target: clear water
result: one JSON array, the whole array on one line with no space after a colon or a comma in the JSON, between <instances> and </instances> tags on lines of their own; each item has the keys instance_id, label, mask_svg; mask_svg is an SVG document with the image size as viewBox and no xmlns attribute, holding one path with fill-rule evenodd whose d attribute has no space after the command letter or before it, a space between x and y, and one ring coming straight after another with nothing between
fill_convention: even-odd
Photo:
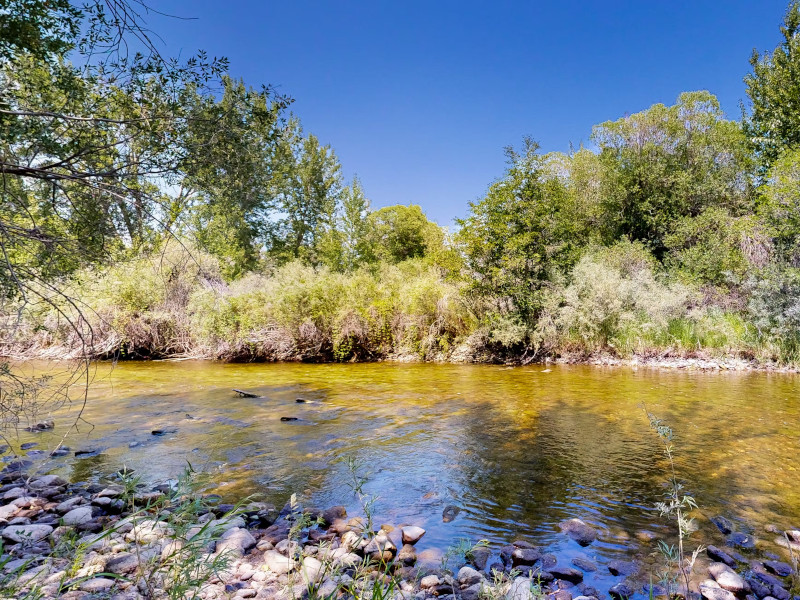
<instances>
[{"instance_id":1,"label":"clear water","mask_svg":"<svg viewBox=\"0 0 800 600\"><path fill-rule=\"evenodd\" d=\"M722 513L743 530L771 542L764 525L800 528L800 377L760 373L712 373L576 366L530 367L412 364L311 365L301 364L226 364L184 361L98 365L80 430L66 441L73 450L88 447L103 450L98 456L61 458L54 468L76 480L101 479L126 464L154 482L175 477L188 462L210 474L215 492L232 501L250 493L281 507L294 492L308 504L322 508L343 503L352 515L360 514L344 459L351 456L364 464L368 480L364 491L379 497L375 507L377 523L418 524L428 531L417 549L443 550L460 539L489 540L494 547L521 537L552 551L564 562L577 556L600 560L630 556L649 562L655 546L652 535L670 540L672 527L653 508L666 492L667 467L658 438L650 431L641 404L673 426L679 476L700 507L694 514L699 528L689 543L724 543L708 518ZM600 529L599 541L583 549L560 533L558 522L576 516ZM55 432L21 436L19 442L37 441L45 448L62 435L78 410L76 405L57 414ZM442 510L449 504L462 509L454 521L443 523ZM261 398L239 398L231 388L250 390ZM155 437L150 431L171 427L177 432ZM590 581L602 585L607 574L598 573ZM299 421L283 422L280 417L298 417Z\"/></svg>"}]
</instances>

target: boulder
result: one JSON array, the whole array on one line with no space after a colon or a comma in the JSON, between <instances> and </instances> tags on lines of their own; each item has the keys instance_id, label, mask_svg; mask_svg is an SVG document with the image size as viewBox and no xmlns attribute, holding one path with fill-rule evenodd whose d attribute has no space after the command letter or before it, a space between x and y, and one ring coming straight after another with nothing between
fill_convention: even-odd
<instances>
[{"instance_id":1,"label":"boulder","mask_svg":"<svg viewBox=\"0 0 800 600\"><path fill-rule=\"evenodd\" d=\"M91 521L93 516L92 509L90 506L81 506L68 511L62 518L63 524L67 526L76 526L86 522Z\"/></svg>"},{"instance_id":2,"label":"boulder","mask_svg":"<svg viewBox=\"0 0 800 600\"><path fill-rule=\"evenodd\" d=\"M225 532L217 542L216 548L216 552L219 556L224 552L228 552L237 556L241 556L256 545L256 540L248 530L236 527Z\"/></svg>"},{"instance_id":3,"label":"boulder","mask_svg":"<svg viewBox=\"0 0 800 600\"><path fill-rule=\"evenodd\" d=\"M479 570L483 571L485 569L489 559L491 557L491 553L490 549L484 546L479 546L474 548L473 548L469 554L468 558L473 565Z\"/></svg>"},{"instance_id":4,"label":"boulder","mask_svg":"<svg viewBox=\"0 0 800 600\"><path fill-rule=\"evenodd\" d=\"M410 544L412 545L416 543L424 536L426 532L423 528L415 526L410 526L406 527L403 527L401 531L402 533L402 544Z\"/></svg>"},{"instance_id":5,"label":"boulder","mask_svg":"<svg viewBox=\"0 0 800 600\"><path fill-rule=\"evenodd\" d=\"M456 579L461 586L468 587L478 583L483 580L483 576L476 570L468 566L464 566L458 571Z\"/></svg>"},{"instance_id":6,"label":"boulder","mask_svg":"<svg viewBox=\"0 0 800 600\"><path fill-rule=\"evenodd\" d=\"M736 594L741 594L749 591L749 587L743 578L726 565L722 563L713 563L708 567L709 572L721 588Z\"/></svg>"},{"instance_id":7,"label":"boulder","mask_svg":"<svg viewBox=\"0 0 800 600\"><path fill-rule=\"evenodd\" d=\"M511 553L511 564L513 567L524 566L531 566L542 559L542 554L538 549L532 548L515 548Z\"/></svg>"},{"instance_id":8,"label":"boulder","mask_svg":"<svg viewBox=\"0 0 800 600\"><path fill-rule=\"evenodd\" d=\"M639 570L638 564L634 562L618 560L613 560L608 563L608 569L611 574L617 576L621 575L626 576L635 575Z\"/></svg>"},{"instance_id":9,"label":"boulder","mask_svg":"<svg viewBox=\"0 0 800 600\"><path fill-rule=\"evenodd\" d=\"M710 585L706 582L702 582L699 587L700 592L703 598L707 600L736 600L736 596L731 592L715 586Z\"/></svg>"},{"instance_id":10,"label":"boulder","mask_svg":"<svg viewBox=\"0 0 800 600\"><path fill-rule=\"evenodd\" d=\"M569 537L583 546L588 546L597 538L597 532L594 528L577 518L573 518L562 522L559 525L561 531L569 536Z\"/></svg>"},{"instance_id":11,"label":"boulder","mask_svg":"<svg viewBox=\"0 0 800 600\"><path fill-rule=\"evenodd\" d=\"M32 542L36 542L45 538L52 533L53 527L49 525L33 524L35 525L11 525L3 529L1 533L2 537L15 543Z\"/></svg>"}]
</instances>

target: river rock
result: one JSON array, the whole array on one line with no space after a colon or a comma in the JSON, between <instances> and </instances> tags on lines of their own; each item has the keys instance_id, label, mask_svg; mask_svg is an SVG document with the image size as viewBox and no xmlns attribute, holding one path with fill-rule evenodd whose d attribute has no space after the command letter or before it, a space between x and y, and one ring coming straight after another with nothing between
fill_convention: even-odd
<instances>
[{"instance_id":1,"label":"river rock","mask_svg":"<svg viewBox=\"0 0 800 600\"><path fill-rule=\"evenodd\" d=\"M488 561L491 556L491 550L484 546L479 546L472 549L468 557L470 561L478 570L483 571L486 567Z\"/></svg>"},{"instance_id":2,"label":"river rock","mask_svg":"<svg viewBox=\"0 0 800 600\"><path fill-rule=\"evenodd\" d=\"M30 484L30 488L36 490L53 487L58 488L64 487L68 485L68 482L64 479L56 475L46 475L33 480Z\"/></svg>"},{"instance_id":3,"label":"river rock","mask_svg":"<svg viewBox=\"0 0 800 600\"><path fill-rule=\"evenodd\" d=\"M580 519L574 518L561 522L559 525L561 531L569 536L569 537L583 546L588 546L597 538L597 531Z\"/></svg>"},{"instance_id":4,"label":"river rock","mask_svg":"<svg viewBox=\"0 0 800 600\"><path fill-rule=\"evenodd\" d=\"M419 585L420 589L426 589L433 588L441 584L441 581L437 575L428 575L419 580Z\"/></svg>"},{"instance_id":5,"label":"river rock","mask_svg":"<svg viewBox=\"0 0 800 600\"><path fill-rule=\"evenodd\" d=\"M43 525L35 524L33 525L11 525L3 529L2 533L2 537L15 543L30 542L35 542L43 539L52 533L53 529L50 525Z\"/></svg>"},{"instance_id":6,"label":"river rock","mask_svg":"<svg viewBox=\"0 0 800 600\"><path fill-rule=\"evenodd\" d=\"M426 530L420 527L416 526L406 526L408 527L403 527L401 531L402 535L402 544L410 544L412 545L418 542L425 534Z\"/></svg>"},{"instance_id":7,"label":"river rock","mask_svg":"<svg viewBox=\"0 0 800 600\"><path fill-rule=\"evenodd\" d=\"M485 587L483 583L477 583L465 588L461 590L460 595L460 600L478 600L483 596L483 591Z\"/></svg>"},{"instance_id":8,"label":"river rock","mask_svg":"<svg viewBox=\"0 0 800 600\"><path fill-rule=\"evenodd\" d=\"M388 537L384 533L379 533L371 539L363 549L364 554L370 556L373 560L387 562L391 560L397 549Z\"/></svg>"},{"instance_id":9,"label":"river rock","mask_svg":"<svg viewBox=\"0 0 800 600\"><path fill-rule=\"evenodd\" d=\"M448 505L443 509L442 518L443 522L447 523L453 521L457 516L460 512L461 509L457 506L453 505Z\"/></svg>"},{"instance_id":10,"label":"river rock","mask_svg":"<svg viewBox=\"0 0 800 600\"><path fill-rule=\"evenodd\" d=\"M774 542L779 546L790 549L796 552L800 552L800 541L796 541L792 538L787 539L783 536L779 536L775 538Z\"/></svg>"},{"instance_id":11,"label":"river rock","mask_svg":"<svg viewBox=\"0 0 800 600\"><path fill-rule=\"evenodd\" d=\"M301 561L301 565L299 571L305 584L312 584L321 581L325 573L325 570L322 563L317 559L313 557L304 557Z\"/></svg>"},{"instance_id":12,"label":"river rock","mask_svg":"<svg viewBox=\"0 0 800 600\"><path fill-rule=\"evenodd\" d=\"M582 558L578 557L571 560L572 564L586 572L593 572L597 571L597 567L592 561Z\"/></svg>"},{"instance_id":13,"label":"river rock","mask_svg":"<svg viewBox=\"0 0 800 600\"><path fill-rule=\"evenodd\" d=\"M82 506L73 509L66 513L62 518L63 524L69 526L76 526L92 520L93 515L91 506Z\"/></svg>"},{"instance_id":14,"label":"river rock","mask_svg":"<svg viewBox=\"0 0 800 600\"><path fill-rule=\"evenodd\" d=\"M792 566L784 562L779 561L775 560L770 560L763 563L767 570L776 575L783 577L787 577L792 574L793 570Z\"/></svg>"},{"instance_id":15,"label":"river rock","mask_svg":"<svg viewBox=\"0 0 800 600\"><path fill-rule=\"evenodd\" d=\"M735 569L736 563L733 557L726 552L710 544L706 549L706 553L710 559L721 562L730 567Z\"/></svg>"},{"instance_id":16,"label":"river rock","mask_svg":"<svg viewBox=\"0 0 800 600\"><path fill-rule=\"evenodd\" d=\"M728 543L733 546L744 549L751 549L755 547L755 541L753 537L749 535L742 533L738 532L734 532L729 535L727 539Z\"/></svg>"},{"instance_id":17,"label":"river rock","mask_svg":"<svg viewBox=\"0 0 800 600\"><path fill-rule=\"evenodd\" d=\"M719 530L719 531L725 535L731 534L735 529L733 524L730 520L723 516L719 515L711 518L710 520Z\"/></svg>"},{"instance_id":18,"label":"river rock","mask_svg":"<svg viewBox=\"0 0 800 600\"><path fill-rule=\"evenodd\" d=\"M511 563L512 567L525 566L533 566L534 564L542 559L542 554L538 549L532 548L515 548L511 553Z\"/></svg>"},{"instance_id":19,"label":"river rock","mask_svg":"<svg viewBox=\"0 0 800 600\"><path fill-rule=\"evenodd\" d=\"M124 552L114 556L107 561L105 568L106 571L113 574L129 574L135 572L139 566L139 557L135 554L128 552Z\"/></svg>"},{"instance_id":20,"label":"river rock","mask_svg":"<svg viewBox=\"0 0 800 600\"><path fill-rule=\"evenodd\" d=\"M714 578L721 588L727 590L736 594L740 594L749 591L749 587L743 578L726 565L722 563L712 563L707 570Z\"/></svg>"},{"instance_id":21,"label":"river rock","mask_svg":"<svg viewBox=\"0 0 800 600\"><path fill-rule=\"evenodd\" d=\"M477 583L483 580L483 576L476 570L468 566L464 566L457 572L457 580L459 584L465 587L468 587Z\"/></svg>"},{"instance_id":22,"label":"river rock","mask_svg":"<svg viewBox=\"0 0 800 600\"><path fill-rule=\"evenodd\" d=\"M702 582L699 587L700 592L703 598L707 600L736 600L736 596L728 590L725 590L720 587L710 585L706 582Z\"/></svg>"},{"instance_id":23,"label":"river rock","mask_svg":"<svg viewBox=\"0 0 800 600\"><path fill-rule=\"evenodd\" d=\"M79 590L93 594L101 594L111 589L115 585L115 580L108 578L98 577L87 580L80 584Z\"/></svg>"},{"instance_id":24,"label":"river rock","mask_svg":"<svg viewBox=\"0 0 800 600\"><path fill-rule=\"evenodd\" d=\"M256 540L248 530L237 527L234 527L225 532L218 541L216 547L216 554L221 555L225 552L231 553L237 556L241 556L256 545Z\"/></svg>"},{"instance_id":25,"label":"river rock","mask_svg":"<svg viewBox=\"0 0 800 600\"><path fill-rule=\"evenodd\" d=\"M505 597L505 600L534 600L532 580L524 577L516 577L512 583Z\"/></svg>"},{"instance_id":26,"label":"river rock","mask_svg":"<svg viewBox=\"0 0 800 600\"><path fill-rule=\"evenodd\" d=\"M639 570L639 566L634 562L618 560L614 560L608 563L608 569L611 574L617 576L621 575L626 576L635 575Z\"/></svg>"},{"instance_id":27,"label":"river rock","mask_svg":"<svg viewBox=\"0 0 800 600\"><path fill-rule=\"evenodd\" d=\"M609 588L609 595L616 600L627 600L632 597L635 592L631 587L624 583L619 583Z\"/></svg>"},{"instance_id":28,"label":"river rock","mask_svg":"<svg viewBox=\"0 0 800 600\"><path fill-rule=\"evenodd\" d=\"M285 556L274 550L269 550L264 553L264 565L271 571L279 575L288 573L295 567L295 561Z\"/></svg>"},{"instance_id":29,"label":"river rock","mask_svg":"<svg viewBox=\"0 0 800 600\"><path fill-rule=\"evenodd\" d=\"M409 566L415 564L417 559L416 552L413 546L409 544L404 544L398 553L396 557L396 561L402 564Z\"/></svg>"},{"instance_id":30,"label":"river rock","mask_svg":"<svg viewBox=\"0 0 800 600\"><path fill-rule=\"evenodd\" d=\"M566 581L573 583L580 583L583 579L583 573L575 568L563 566L553 566L545 571L549 573L556 579Z\"/></svg>"},{"instance_id":31,"label":"river rock","mask_svg":"<svg viewBox=\"0 0 800 600\"><path fill-rule=\"evenodd\" d=\"M321 517L325 524L329 526L333 524L336 521L345 519L347 515L346 508L340 505L339 506L335 506L323 511Z\"/></svg>"}]
</instances>

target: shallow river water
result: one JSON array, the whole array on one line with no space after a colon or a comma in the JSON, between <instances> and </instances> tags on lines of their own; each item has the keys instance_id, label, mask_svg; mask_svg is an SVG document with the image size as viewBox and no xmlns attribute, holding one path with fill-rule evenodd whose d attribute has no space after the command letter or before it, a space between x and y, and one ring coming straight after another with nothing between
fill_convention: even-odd
<instances>
[{"instance_id":1,"label":"shallow river water","mask_svg":"<svg viewBox=\"0 0 800 600\"><path fill-rule=\"evenodd\" d=\"M765 537L764 526L773 523L782 528L800 526L800 377L759 373L710 373L578 366L524 367L412 364L307 365L303 364L226 364L185 361L98 365L80 432L65 442L74 450L90 448L101 452L93 456L60 458L53 468L75 480L100 479L126 465L156 483L176 476L188 462L211 475L215 492L232 501L250 493L282 507L292 492L308 504L322 508L343 503L351 516L360 514L346 463L348 456L360 463L367 478L364 493L378 497L374 507L378 523L422 525L428 532L418 548L446 548L461 539L488 540L495 546L521 537L561 555L602 560L632 554L644 560L654 549L653 535L670 539L670 527L653 506L663 498L668 471L659 440L650 430L641 403L674 427L678 475L697 502L695 543L723 543L709 518L721 514L732 520L740 530ZM559 532L558 522L576 516L601 530L599 542L582 549ZM37 441L44 449L62 434L76 411L76 407L56 414L56 431L20 437L19 442ZM442 510L450 504L461 509L454 521L443 523ZM239 398L231 388L253 391L259 398ZM157 437L151 431L175 428L174 432Z\"/></svg>"}]
</instances>

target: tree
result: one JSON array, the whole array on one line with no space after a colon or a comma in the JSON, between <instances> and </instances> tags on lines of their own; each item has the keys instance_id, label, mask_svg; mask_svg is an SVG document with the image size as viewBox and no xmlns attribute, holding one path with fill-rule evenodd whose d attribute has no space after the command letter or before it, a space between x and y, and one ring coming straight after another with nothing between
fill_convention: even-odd
<instances>
[{"instance_id":1,"label":"tree","mask_svg":"<svg viewBox=\"0 0 800 600\"><path fill-rule=\"evenodd\" d=\"M564 180L553 172L547 156L540 154L538 144L526 137L522 153L507 147L508 167L504 177L491 186L485 198L479 202L470 204L470 215L462 221L458 239L466 257L467 265L474 274L473 289L482 294L500 299L506 309L518 313L525 319L534 319L541 305L541 290L555 273L567 270L577 259L581 248L585 245L588 232L579 213L579 196L570 192Z\"/></svg>"},{"instance_id":2,"label":"tree","mask_svg":"<svg viewBox=\"0 0 800 600\"><path fill-rule=\"evenodd\" d=\"M739 124L725 119L716 97L706 91L682 93L673 107L657 104L642 112L596 126L591 137L600 149L600 157L604 164L604 230L608 242L624 237L644 242L658 258L662 259L666 251L665 238L680 219L697 216L710 207L723 208L735 217L752 209L753 198L749 175L750 157L747 144Z\"/></svg>"},{"instance_id":3,"label":"tree","mask_svg":"<svg viewBox=\"0 0 800 600\"><path fill-rule=\"evenodd\" d=\"M382 208L368 215L368 236L369 252L374 260L397 263L414 258L422 258L440 248L444 241L444 233L440 227L427 219L420 206L412 205L395 205Z\"/></svg>"},{"instance_id":4,"label":"tree","mask_svg":"<svg viewBox=\"0 0 800 600\"><path fill-rule=\"evenodd\" d=\"M368 239L369 224L368 220L371 210L369 201L358 178L354 176L351 184L343 189L335 220L327 230L324 238L320 243L320 253L321 261L332 269L340 271L351 271L370 259L370 253Z\"/></svg>"},{"instance_id":5,"label":"tree","mask_svg":"<svg viewBox=\"0 0 800 600\"><path fill-rule=\"evenodd\" d=\"M762 174L766 172L784 150L800 148L800 2L795 0L788 7L781 30L784 40L772 53L766 52L762 54L755 50L750 60L752 71L744 79L751 104L750 116L744 119L745 132L752 142L759 160Z\"/></svg>"}]
</instances>

